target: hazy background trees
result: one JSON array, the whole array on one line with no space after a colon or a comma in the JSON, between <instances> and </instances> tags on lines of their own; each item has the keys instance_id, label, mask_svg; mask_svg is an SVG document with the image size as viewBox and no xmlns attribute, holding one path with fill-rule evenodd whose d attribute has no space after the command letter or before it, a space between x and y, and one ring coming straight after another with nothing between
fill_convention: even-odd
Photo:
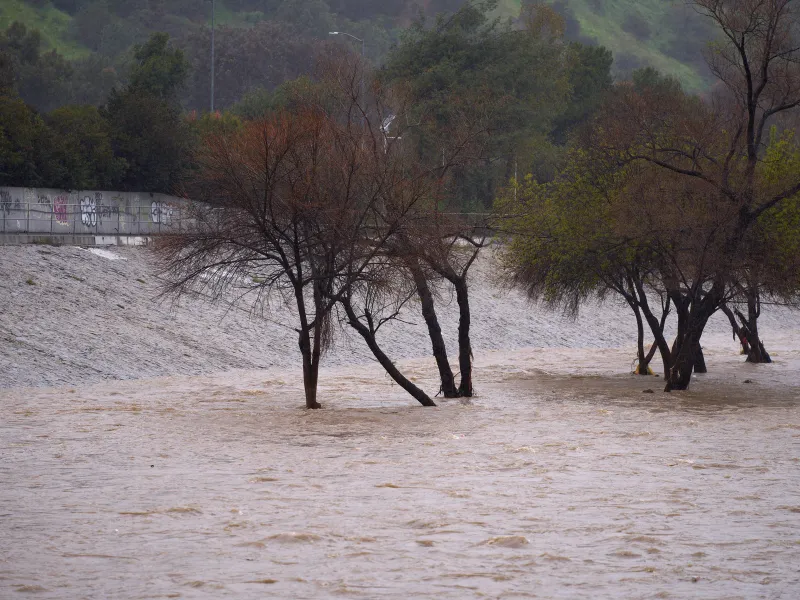
<instances>
[{"instance_id":1,"label":"hazy background trees","mask_svg":"<svg viewBox=\"0 0 800 600\"><path fill-rule=\"evenodd\" d=\"M402 85L409 91L417 119L422 113L434 116L428 136L416 135L417 150L431 158L439 152L431 141L447 127L448 114L476 101L492 107L493 119L482 146L484 152L455 172L450 186L456 200L451 206L460 211L486 211L500 186L517 173L532 172L545 179L553 176L570 132L593 112L611 83L612 58L609 50L566 41L564 18L545 5L526 5L516 21L498 18L495 1L474 3L430 3L427 15L441 9L452 11L432 20L403 1L372 9L357 3L336 3L337 12L329 12L324 2L272 2L260 6L264 16L250 22L219 25L216 34L216 105L223 111L211 118L227 120L226 110L246 120L287 105L290 90L310 83L319 58L335 48L356 54L359 50L345 38L328 37L328 30L342 27L369 40L367 61L382 62L381 79L385 84ZM191 164L192 131L209 121L201 116L210 103L209 32L195 4L161 6L157 12L148 3L77 2L58 5L74 12L73 31L88 44L91 31L133 42L117 54L97 40L95 52L69 61L55 50L45 51L46 42L40 33L16 22L0 35L0 63L5 97L21 99L46 125L42 133L28 132L37 143L18 149L40 174L21 177L22 171L7 172L5 180L20 185L80 186L97 180L113 187L170 192ZM89 156L73 134L56 142L47 125L64 117L44 118L57 108L84 104L96 106L107 123L93 133L107 132L114 157L110 164L75 166ZM376 25L385 17L399 19L410 27L386 37L387 23ZM198 26L178 31L165 25L181 14ZM161 25L164 32L143 37L143 33ZM125 36L110 31L124 22ZM351 20L363 10L371 20ZM91 115L92 111L70 109L73 115Z\"/></svg>"}]
</instances>

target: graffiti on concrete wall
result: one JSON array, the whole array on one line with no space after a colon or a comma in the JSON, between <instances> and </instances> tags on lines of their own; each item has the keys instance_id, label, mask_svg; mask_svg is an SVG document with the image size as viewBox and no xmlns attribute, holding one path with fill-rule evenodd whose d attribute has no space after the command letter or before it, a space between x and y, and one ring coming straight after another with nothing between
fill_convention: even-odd
<instances>
[{"instance_id":1,"label":"graffiti on concrete wall","mask_svg":"<svg viewBox=\"0 0 800 600\"><path fill-rule=\"evenodd\" d=\"M10 213L12 204L11 201L11 196L9 192L4 190L0 190L0 213L6 215Z\"/></svg>"},{"instance_id":2,"label":"graffiti on concrete wall","mask_svg":"<svg viewBox=\"0 0 800 600\"><path fill-rule=\"evenodd\" d=\"M22 204L19 196L13 197L10 191L6 190L0 190L0 214L8 215L12 210L17 211L22 210Z\"/></svg>"},{"instance_id":3,"label":"graffiti on concrete wall","mask_svg":"<svg viewBox=\"0 0 800 600\"><path fill-rule=\"evenodd\" d=\"M170 224L173 217L173 206L165 202L153 201L151 205L151 219L154 224Z\"/></svg>"},{"instance_id":4,"label":"graffiti on concrete wall","mask_svg":"<svg viewBox=\"0 0 800 600\"><path fill-rule=\"evenodd\" d=\"M140 213L141 203L140 197L137 193L136 195L129 196L128 200L129 204L126 206L127 212L132 213L134 217L134 221L138 221L142 218ZM134 207L136 207L134 211Z\"/></svg>"},{"instance_id":5,"label":"graffiti on concrete wall","mask_svg":"<svg viewBox=\"0 0 800 600\"><path fill-rule=\"evenodd\" d=\"M68 224L69 221L68 216L68 197L65 193L54 197L53 200L52 208L55 219L59 224Z\"/></svg>"},{"instance_id":6,"label":"graffiti on concrete wall","mask_svg":"<svg viewBox=\"0 0 800 600\"><path fill-rule=\"evenodd\" d=\"M96 194L101 197L98 201L96 198L97 206L97 212L102 223L102 218L110 218L120 213L119 206L114 205L102 204L102 194Z\"/></svg>"},{"instance_id":7,"label":"graffiti on concrete wall","mask_svg":"<svg viewBox=\"0 0 800 600\"><path fill-rule=\"evenodd\" d=\"M128 211L128 201L124 196L120 195L112 195L110 202L110 209L113 214L119 215L120 213L123 215L127 215Z\"/></svg>"},{"instance_id":8,"label":"graffiti on concrete wall","mask_svg":"<svg viewBox=\"0 0 800 600\"><path fill-rule=\"evenodd\" d=\"M97 207L95 199L87 195L82 198L79 203L82 225L89 227L93 227L97 226Z\"/></svg>"},{"instance_id":9,"label":"graffiti on concrete wall","mask_svg":"<svg viewBox=\"0 0 800 600\"><path fill-rule=\"evenodd\" d=\"M0 189L0 235L12 233L54 234L131 235L148 236L166 232L178 227L184 215L182 211L184 199L159 194L154 195L113 191L89 191L83 190L69 191L45 188L2 187Z\"/></svg>"}]
</instances>

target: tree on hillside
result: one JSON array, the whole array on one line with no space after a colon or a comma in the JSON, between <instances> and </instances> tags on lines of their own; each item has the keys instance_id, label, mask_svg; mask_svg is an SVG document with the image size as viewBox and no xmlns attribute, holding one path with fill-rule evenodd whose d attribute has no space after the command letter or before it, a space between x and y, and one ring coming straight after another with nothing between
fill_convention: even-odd
<instances>
[{"instance_id":1,"label":"tree on hillside","mask_svg":"<svg viewBox=\"0 0 800 600\"><path fill-rule=\"evenodd\" d=\"M49 184L48 178L51 173L51 163L49 159L49 150L51 146L51 134L41 117L36 113L20 98L15 95L0 93L0 185L34 187Z\"/></svg>"},{"instance_id":2,"label":"tree on hillside","mask_svg":"<svg viewBox=\"0 0 800 600\"><path fill-rule=\"evenodd\" d=\"M294 25L281 21L263 21L250 28L218 27L215 36L215 73L216 91L215 106L230 107L243 98L247 93L259 88L270 90L289 80L314 72L313 58L318 49L319 43L298 30ZM210 30L204 28L189 36L187 43L187 53L192 69L192 76L188 89L186 102L189 107L204 110L209 106L210 72L208 58L210 43Z\"/></svg>"},{"instance_id":3,"label":"tree on hillside","mask_svg":"<svg viewBox=\"0 0 800 600\"><path fill-rule=\"evenodd\" d=\"M98 107L104 104L113 89L121 87L124 73L124 69L96 53L72 62L73 74L71 81L72 101L76 104L86 104Z\"/></svg>"},{"instance_id":4,"label":"tree on hillside","mask_svg":"<svg viewBox=\"0 0 800 600\"><path fill-rule=\"evenodd\" d=\"M135 62L130 74L130 83L120 90L113 90L101 114L110 124L113 147L116 155L127 162L127 169L120 183L128 190L174 192L189 164L189 131L182 117L178 96L188 76L188 65L181 50L171 48L167 34L153 34L147 43L136 47L134 54Z\"/></svg>"},{"instance_id":5,"label":"tree on hillside","mask_svg":"<svg viewBox=\"0 0 800 600\"><path fill-rule=\"evenodd\" d=\"M48 186L71 190L80 189L115 189L127 167L125 160L114 155L111 140L111 126L94 106L64 106L53 111L45 118L52 132L54 142L53 157L63 168L63 177L58 181L48 182Z\"/></svg>"},{"instance_id":6,"label":"tree on hillside","mask_svg":"<svg viewBox=\"0 0 800 600\"><path fill-rule=\"evenodd\" d=\"M490 2L467 3L452 15L439 17L431 27L419 21L408 30L399 46L391 53L381 74L382 81L403 85L409 90L417 115L431 115L430 130L419 134L415 140L419 154L433 160L439 150L436 146L437 128L446 127L457 106L469 103L489 105L493 110L482 154L455 172L451 190L463 210L485 210L490 207L498 186L513 176L515 162L523 169L527 169L531 148L545 143L553 121L569 92L563 65L564 46L541 28L533 31L513 29L487 16L494 4Z\"/></svg>"},{"instance_id":7,"label":"tree on hillside","mask_svg":"<svg viewBox=\"0 0 800 600\"><path fill-rule=\"evenodd\" d=\"M103 33L107 31L106 28L113 25L117 21L117 17L110 11L109 3L105 0L95 0L85 4L77 11L70 24L74 38L92 51L100 51L103 41ZM122 35L128 38L128 43L132 42L132 37L127 36L126 32L123 28Z\"/></svg>"},{"instance_id":8,"label":"tree on hillside","mask_svg":"<svg viewBox=\"0 0 800 600\"><path fill-rule=\"evenodd\" d=\"M28 29L23 23L15 22L4 32L0 32L0 56L6 72L6 80L13 79L15 88L24 101L44 113L70 100L71 95L70 80L73 72L70 63L54 50L42 52L42 38L38 30Z\"/></svg>"},{"instance_id":9,"label":"tree on hillside","mask_svg":"<svg viewBox=\"0 0 800 600\"><path fill-rule=\"evenodd\" d=\"M307 76L301 76L296 79L288 80L272 90L262 87L256 88L247 93L235 104L231 107L230 112L244 119L256 119L261 118L270 113L285 111L291 112L297 99L307 96L316 84Z\"/></svg>"},{"instance_id":10,"label":"tree on hillside","mask_svg":"<svg viewBox=\"0 0 800 600\"><path fill-rule=\"evenodd\" d=\"M561 112L555 119L554 128L551 134L553 141L558 144L566 144L568 136L577 126L587 121L601 106L606 95L611 90L612 84L611 67L613 63L612 52L601 46L591 46L573 42L568 46L567 59L567 74L570 92L569 102L564 105Z\"/></svg>"},{"instance_id":11,"label":"tree on hillside","mask_svg":"<svg viewBox=\"0 0 800 600\"><path fill-rule=\"evenodd\" d=\"M0 51L0 95L10 95L14 90L16 77L13 60L10 54L6 52Z\"/></svg>"},{"instance_id":12,"label":"tree on hillside","mask_svg":"<svg viewBox=\"0 0 800 600\"><path fill-rule=\"evenodd\" d=\"M190 66L182 50L170 46L169 36L164 33L154 33L145 44L135 46L133 54L135 65L129 76L129 89L134 90L138 93L151 95L168 101L175 102L183 88L189 75Z\"/></svg>"}]
</instances>

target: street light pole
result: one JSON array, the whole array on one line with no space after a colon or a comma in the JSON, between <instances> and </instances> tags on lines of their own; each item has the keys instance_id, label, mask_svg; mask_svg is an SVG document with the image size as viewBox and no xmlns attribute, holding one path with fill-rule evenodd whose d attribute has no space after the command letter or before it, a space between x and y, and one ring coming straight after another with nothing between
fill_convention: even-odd
<instances>
[{"instance_id":1,"label":"street light pole","mask_svg":"<svg viewBox=\"0 0 800 600\"><path fill-rule=\"evenodd\" d=\"M365 92L364 87L365 86L364 75L363 68L364 70L365 46L365 40L358 37L349 33L336 31L333 31L328 33L331 35L343 35L351 38L361 43L361 56L362 60L361 71L361 81L360 83L362 100L365 96ZM366 120L364 117L364 121Z\"/></svg>"},{"instance_id":2,"label":"street light pole","mask_svg":"<svg viewBox=\"0 0 800 600\"><path fill-rule=\"evenodd\" d=\"M214 90L215 82L215 0L211 0L212 9L211 22L211 74L210 107L210 111L213 115L214 111L215 89Z\"/></svg>"}]
</instances>

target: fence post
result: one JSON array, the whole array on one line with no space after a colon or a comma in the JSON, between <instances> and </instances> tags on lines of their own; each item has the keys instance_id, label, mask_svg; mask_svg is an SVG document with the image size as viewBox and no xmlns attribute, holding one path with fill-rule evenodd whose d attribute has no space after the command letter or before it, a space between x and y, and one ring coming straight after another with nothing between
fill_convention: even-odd
<instances>
[{"instance_id":1,"label":"fence post","mask_svg":"<svg viewBox=\"0 0 800 600\"><path fill-rule=\"evenodd\" d=\"M26 200L26 228L25 233L30 233L30 202Z\"/></svg>"}]
</instances>

